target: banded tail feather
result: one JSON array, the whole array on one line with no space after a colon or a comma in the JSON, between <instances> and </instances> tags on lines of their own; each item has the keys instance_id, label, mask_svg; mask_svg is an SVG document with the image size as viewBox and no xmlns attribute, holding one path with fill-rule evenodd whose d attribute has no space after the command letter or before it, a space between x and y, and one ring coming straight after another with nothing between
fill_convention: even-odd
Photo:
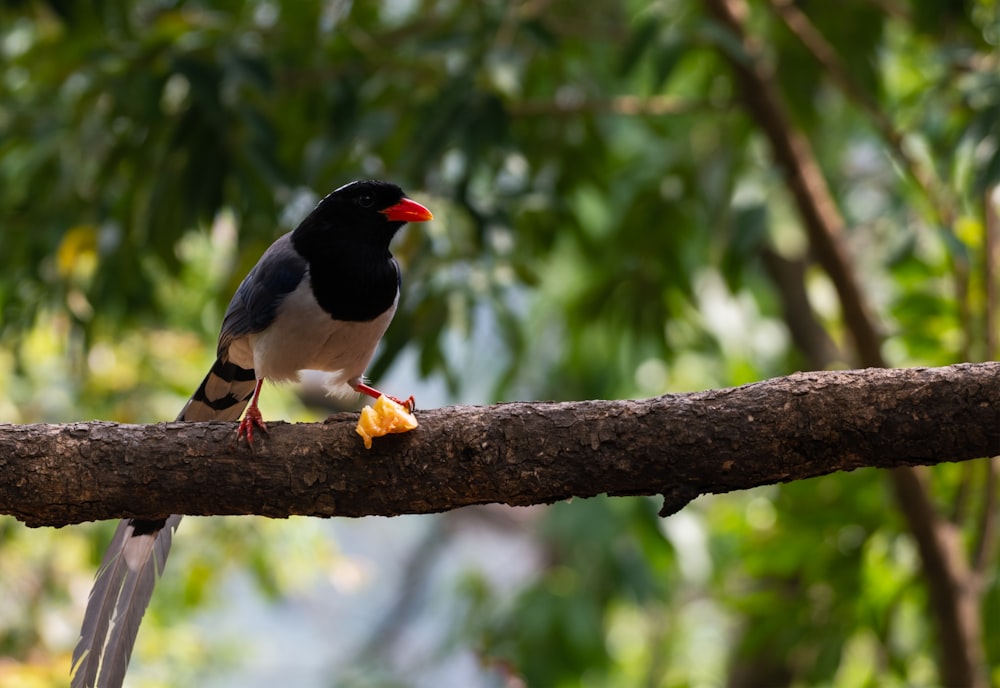
<instances>
[{"instance_id":1,"label":"banded tail feather","mask_svg":"<svg viewBox=\"0 0 1000 688\"><path fill-rule=\"evenodd\" d=\"M252 395L256 385L255 370L244 368L228 360L224 361L217 359L201 384L179 415L177 421L206 421L210 420L231 421L238 420Z\"/></svg>"},{"instance_id":2,"label":"banded tail feather","mask_svg":"<svg viewBox=\"0 0 1000 688\"><path fill-rule=\"evenodd\" d=\"M156 580L163 572L174 532L181 521L182 515L172 515L163 519L127 519L120 522L98 570L85 613L80 639L73 653L71 688L119 688L122 684L141 621L152 595ZM216 360L200 386L177 417L179 421L238 420L252 395L256 384L254 370L241 367L229 361Z\"/></svg>"}]
</instances>

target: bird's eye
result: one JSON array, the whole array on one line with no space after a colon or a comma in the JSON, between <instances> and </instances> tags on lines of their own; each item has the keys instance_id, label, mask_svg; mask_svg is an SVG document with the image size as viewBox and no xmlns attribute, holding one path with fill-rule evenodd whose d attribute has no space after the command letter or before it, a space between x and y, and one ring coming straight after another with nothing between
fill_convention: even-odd
<instances>
[{"instance_id":1,"label":"bird's eye","mask_svg":"<svg viewBox=\"0 0 1000 688\"><path fill-rule=\"evenodd\" d=\"M372 195L367 193L360 195L357 199L357 203L360 207L365 208L369 208L373 206L374 200Z\"/></svg>"}]
</instances>

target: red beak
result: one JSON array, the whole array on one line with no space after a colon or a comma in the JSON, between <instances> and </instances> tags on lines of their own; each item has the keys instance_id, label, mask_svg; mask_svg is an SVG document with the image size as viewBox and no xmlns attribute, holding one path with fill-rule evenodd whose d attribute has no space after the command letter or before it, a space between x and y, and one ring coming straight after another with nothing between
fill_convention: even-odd
<instances>
[{"instance_id":1,"label":"red beak","mask_svg":"<svg viewBox=\"0 0 1000 688\"><path fill-rule=\"evenodd\" d=\"M390 221L407 222L421 222L431 220L433 217L432 213L424 206L408 198L403 198L400 202L381 211Z\"/></svg>"}]
</instances>

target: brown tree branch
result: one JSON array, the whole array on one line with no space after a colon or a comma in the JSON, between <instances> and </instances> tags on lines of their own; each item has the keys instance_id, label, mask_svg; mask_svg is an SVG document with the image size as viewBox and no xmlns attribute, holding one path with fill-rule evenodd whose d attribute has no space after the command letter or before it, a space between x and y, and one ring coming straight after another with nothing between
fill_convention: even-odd
<instances>
[{"instance_id":1,"label":"brown tree branch","mask_svg":"<svg viewBox=\"0 0 1000 688\"><path fill-rule=\"evenodd\" d=\"M1000 457L995 456L981 463L985 472L983 505L980 513L975 544L970 558L972 569L979 577L984 576L994 560L997 544L996 536L998 512L998 470L1000 462Z\"/></svg>"},{"instance_id":2,"label":"brown tree branch","mask_svg":"<svg viewBox=\"0 0 1000 688\"><path fill-rule=\"evenodd\" d=\"M859 468L927 464L1000 453L1000 362L925 369L887 369L802 373L739 387L641 400L503 404L489 407L451 407L419 413L420 427L411 433L376 439L374 449L366 451L353 430L357 414L338 414L323 424L270 423L270 435L258 439L254 449L236 443L233 423L164 423L148 426L95 422L60 425L0 425L0 513L12 514L32 526L57 526L88 520L133 516L152 517L171 513L348 516L438 512L468 505L494 502L523 505L599 495L672 495L674 511L699 493L721 493Z\"/></svg>"},{"instance_id":3,"label":"brown tree branch","mask_svg":"<svg viewBox=\"0 0 1000 688\"><path fill-rule=\"evenodd\" d=\"M911 529L920 554L928 586L930 605L939 624L940 668L942 685L969 687L987 686L980 611L981 598L979 580L970 567L958 526L943 517L930 501L927 472L898 469L892 471L896 497Z\"/></svg>"},{"instance_id":4,"label":"brown tree branch","mask_svg":"<svg viewBox=\"0 0 1000 688\"><path fill-rule=\"evenodd\" d=\"M983 277L985 285L985 306L984 323L986 347L985 356L986 360L995 360L1000 352L1000 342L998 342L998 318L1000 318L1000 210L997 199L1000 186L992 186L984 193L983 200L984 234L983 267Z\"/></svg>"},{"instance_id":5,"label":"brown tree branch","mask_svg":"<svg viewBox=\"0 0 1000 688\"><path fill-rule=\"evenodd\" d=\"M1000 264L1000 218L995 198L998 187L991 187L985 193L983 199L984 231L984 275L986 302L985 306L986 356L987 360L994 360L998 356L997 321L1000 310L1000 285L998 279ZM986 464L985 497L980 519L976 542L971 557L973 570L980 576L984 575L988 568L994 561L997 548L997 520L1000 515L998 508L998 489L1000 481L1000 457L993 456Z\"/></svg>"}]
</instances>

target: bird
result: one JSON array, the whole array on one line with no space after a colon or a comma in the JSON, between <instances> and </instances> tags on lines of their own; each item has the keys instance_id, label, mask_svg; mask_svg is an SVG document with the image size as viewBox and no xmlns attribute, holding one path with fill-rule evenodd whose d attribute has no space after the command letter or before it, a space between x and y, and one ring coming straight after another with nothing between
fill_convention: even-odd
<instances>
[{"instance_id":1,"label":"bird","mask_svg":"<svg viewBox=\"0 0 1000 688\"><path fill-rule=\"evenodd\" d=\"M405 223L431 221L432 213L393 184L378 180L358 180L339 187L324 197L294 230L281 236L267 249L236 290L223 317L215 362L176 420L180 421L236 421L243 415L235 436L253 446L255 429L267 432L258 404L263 381L281 382L295 379L301 370L318 370L332 373L332 385L347 385L355 391L377 399L382 393L366 383L363 374L398 307L402 271L390 251L390 241ZM71 688L118 688L122 684L139 626L158 577L162 575L174 534L183 516L174 514L160 519L125 519L120 522L98 570L84 616L80 638L72 656ZM403 403L413 411L413 396Z\"/></svg>"}]
</instances>

